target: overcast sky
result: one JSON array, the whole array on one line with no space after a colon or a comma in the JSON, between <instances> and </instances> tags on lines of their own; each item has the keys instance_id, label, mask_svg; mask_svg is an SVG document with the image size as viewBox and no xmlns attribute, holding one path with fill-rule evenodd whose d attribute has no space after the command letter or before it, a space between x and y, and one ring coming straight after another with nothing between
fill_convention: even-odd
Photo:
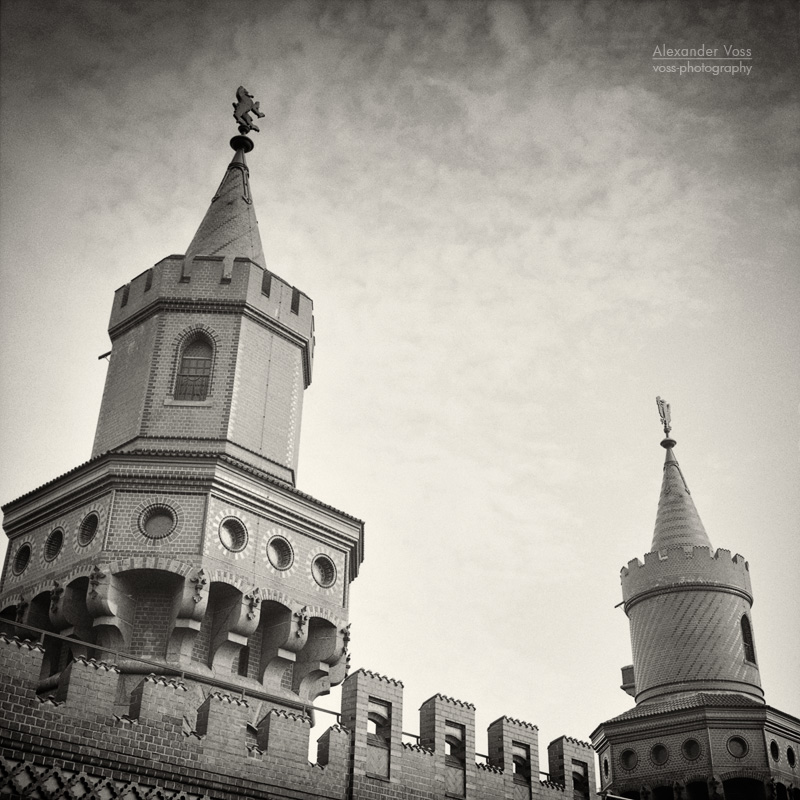
<instances>
[{"instance_id":1,"label":"overcast sky","mask_svg":"<svg viewBox=\"0 0 800 800\"><path fill-rule=\"evenodd\" d=\"M749 558L755 596L754 635L768 703L798 715L800 530L800 306L798 196L797 7L795 3L501 2L146 2L2 0L2 308L2 502L7 502L89 458L105 375L108 319L114 290L165 256L185 252L230 159L231 103L243 83L267 112L248 162L267 266L314 299L317 339L314 382L305 395L298 488L366 521L366 556L351 599L353 663L405 681L405 731L418 731L418 705L437 691L477 704L479 751L486 752L485 726L503 713L540 725L540 748L562 733L585 739L599 723L633 705L617 686L631 654L618 569L650 548L663 462L655 395L672 403L676 453L712 543ZM750 66L750 73L655 73L654 49L663 47L749 48L752 60L705 63Z\"/></svg>"}]
</instances>

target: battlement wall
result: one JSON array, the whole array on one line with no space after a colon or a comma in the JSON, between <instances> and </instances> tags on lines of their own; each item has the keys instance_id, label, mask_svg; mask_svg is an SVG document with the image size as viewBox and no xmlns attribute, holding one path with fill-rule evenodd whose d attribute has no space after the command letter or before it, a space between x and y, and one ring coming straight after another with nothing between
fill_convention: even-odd
<instances>
[{"instance_id":1,"label":"battlement wall","mask_svg":"<svg viewBox=\"0 0 800 800\"><path fill-rule=\"evenodd\" d=\"M707 547L680 547L646 553L643 564L639 559L633 559L621 571L622 591L627 610L630 603L641 595L657 590L681 589L699 586L729 588L746 595L752 604L752 592L748 562L740 555L731 556L731 552L721 548L713 552Z\"/></svg>"},{"instance_id":2,"label":"battlement wall","mask_svg":"<svg viewBox=\"0 0 800 800\"><path fill-rule=\"evenodd\" d=\"M187 259L181 255L170 255L116 290L109 326L111 333L158 301L172 301L176 304L191 302L246 303L257 311L306 339L313 338L313 303L308 296L279 277L246 258L226 256L197 256Z\"/></svg>"},{"instance_id":3,"label":"battlement wall","mask_svg":"<svg viewBox=\"0 0 800 800\"><path fill-rule=\"evenodd\" d=\"M550 780L539 781L536 725L501 716L489 727L490 747L488 763L476 763L474 736L474 706L437 694L420 709L420 744L402 742L402 683L363 669L345 680L342 696L342 724L331 725L317 740L317 764L308 763L311 718L276 702L237 695L193 682L153 675L136 677L134 689L129 690L131 677L114 666L80 656L67 664L51 696L36 694L45 648L0 632L0 702L5 710L0 733L4 755L0 775L14 791L39 785L55 798L72 796L66 788L80 781L86 792L108 784L110 796L131 784L145 798L158 791L163 798L307 798L429 800L459 797L487 800L573 798L574 759L590 764L593 788L593 754L589 745L563 736L548 747ZM555 774L563 775L568 787L554 779Z\"/></svg>"}]
</instances>

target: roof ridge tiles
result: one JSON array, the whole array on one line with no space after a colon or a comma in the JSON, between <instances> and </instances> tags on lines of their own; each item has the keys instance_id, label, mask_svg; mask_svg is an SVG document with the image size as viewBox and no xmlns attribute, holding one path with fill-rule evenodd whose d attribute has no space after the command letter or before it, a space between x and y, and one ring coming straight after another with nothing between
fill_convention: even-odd
<instances>
[{"instance_id":1,"label":"roof ridge tiles","mask_svg":"<svg viewBox=\"0 0 800 800\"><path fill-rule=\"evenodd\" d=\"M365 668L359 668L353 675L357 674L359 672L367 676L380 681L393 684L402 688L405 686L402 681L383 675Z\"/></svg>"},{"instance_id":2,"label":"roof ridge tiles","mask_svg":"<svg viewBox=\"0 0 800 800\"><path fill-rule=\"evenodd\" d=\"M459 700L454 698L440 693L436 693L435 697L443 701L456 705L474 710L476 708L474 704L464 701Z\"/></svg>"},{"instance_id":3,"label":"roof ridge tiles","mask_svg":"<svg viewBox=\"0 0 800 800\"><path fill-rule=\"evenodd\" d=\"M538 726L534 724L521 720L504 715L500 719L509 723L526 728L532 730L538 730Z\"/></svg>"}]
</instances>

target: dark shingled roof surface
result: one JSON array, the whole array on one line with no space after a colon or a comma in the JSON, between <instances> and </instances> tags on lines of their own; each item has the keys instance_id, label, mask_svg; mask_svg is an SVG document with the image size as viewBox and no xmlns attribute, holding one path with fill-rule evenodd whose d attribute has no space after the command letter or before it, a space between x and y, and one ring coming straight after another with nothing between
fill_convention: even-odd
<instances>
[{"instance_id":1,"label":"dark shingled roof surface","mask_svg":"<svg viewBox=\"0 0 800 800\"><path fill-rule=\"evenodd\" d=\"M739 707L763 707L763 703L744 695L736 693L720 693L699 692L666 699L644 703L608 721L613 722L650 716L668 712L685 710L702 707L724 707L728 706Z\"/></svg>"}]
</instances>

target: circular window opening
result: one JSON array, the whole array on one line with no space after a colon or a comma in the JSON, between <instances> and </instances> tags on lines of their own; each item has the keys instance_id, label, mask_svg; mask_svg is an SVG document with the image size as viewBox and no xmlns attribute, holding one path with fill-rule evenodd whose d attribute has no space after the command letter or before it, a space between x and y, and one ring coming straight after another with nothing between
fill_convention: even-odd
<instances>
[{"instance_id":1,"label":"circular window opening","mask_svg":"<svg viewBox=\"0 0 800 800\"><path fill-rule=\"evenodd\" d=\"M749 748L747 742L742 737L734 736L729 739L727 743L727 748L731 755L737 758L743 758L747 753Z\"/></svg>"},{"instance_id":2,"label":"circular window opening","mask_svg":"<svg viewBox=\"0 0 800 800\"><path fill-rule=\"evenodd\" d=\"M170 508L164 505L157 505L149 508L143 513L140 521L140 525L143 532L148 538L155 540L165 538L173 532L177 522L174 511Z\"/></svg>"},{"instance_id":3,"label":"circular window opening","mask_svg":"<svg viewBox=\"0 0 800 800\"><path fill-rule=\"evenodd\" d=\"M55 559L62 549L64 536L63 532L60 528L56 528L49 535L45 543L44 550L44 556L46 561L51 561Z\"/></svg>"},{"instance_id":4,"label":"circular window opening","mask_svg":"<svg viewBox=\"0 0 800 800\"><path fill-rule=\"evenodd\" d=\"M241 551L246 547L248 539L247 529L243 523L238 518L230 517L221 522L219 529L219 537L221 542L225 548L232 552L237 552Z\"/></svg>"},{"instance_id":5,"label":"circular window opening","mask_svg":"<svg viewBox=\"0 0 800 800\"><path fill-rule=\"evenodd\" d=\"M12 568L14 574L19 575L26 569L30 560L31 553L31 549L30 545L26 543L20 547L15 556Z\"/></svg>"},{"instance_id":6,"label":"circular window opening","mask_svg":"<svg viewBox=\"0 0 800 800\"><path fill-rule=\"evenodd\" d=\"M669 752L666 746L662 744L655 744L651 750L651 758L653 763L660 766L666 763L669 757Z\"/></svg>"},{"instance_id":7,"label":"circular window opening","mask_svg":"<svg viewBox=\"0 0 800 800\"><path fill-rule=\"evenodd\" d=\"M795 753L794 749L790 745L786 750L787 761L790 767L794 768L796 760Z\"/></svg>"},{"instance_id":8,"label":"circular window opening","mask_svg":"<svg viewBox=\"0 0 800 800\"><path fill-rule=\"evenodd\" d=\"M280 536L273 536L269 541L267 547L267 553L269 561L274 568L280 570L285 570L290 568L294 559L292 548L289 542L284 538Z\"/></svg>"},{"instance_id":9,"label":"circular window opening","mask_svg":"<svg viewBox=\"0 0 800 800\"><path fill-rule=\"evenodd\" d=\"M780 752L777 742L773 740L770 744L770 753L773 760L777 762L779 760Z\"/></svg>"},{"instance_id":10,"label":"circular window opening","mask_svg":"<svg viewBox=\"0 0 800 800\"><path fill-rule=\"evenodd\" d=\"M97 532L99 525L99 516L95 513L91 513L85 517L80 526L78 536L79 544L83 546L88 545L94 538Z\"/></svg>"},{"instance_id":11,"label":"circular window opening","mask_svg":"<svg viewBox=\"0 0 800 800\"><path fill-rule=\"evenodd\" d=\"M318 584L324 588L332 586L336 579L336 569L331 559L323 555L319 555L314 560L312 564L312 573L315 580Z\"/></svg>"},{"instance_id":12,"label":"circular window opening","mask_svg":"<svg viewBox=\"0 0 800 800\"><path fill-rule=\"evenodd\" d=\"M634 750L628 749L622 752L620 756L620 762L624 769L628 770L632 770L638 765L638 755Z\"/></svg>"},{"instance_id":13,"label":"circular window opening","mask_svg":"<svg viewBox=\"0 0 800 800\"><path fill-rule=\"evenodd\" d=\"M694 760L699 757L701 750L699 742L694 739L687 739L682 746L682 751L685 757L689 760Z\"/></svg>"},{"instance_id":14,"label":"circular window opening","mask_svg":"<svg viewBox=\"0 0 800 800\"><path fill-rule=\"evenodd\" d=\"M609 763L607 758L605 758L603 764L603 769L604 775L607 779L609 775Z\"/></svg>"}]
</instances>

